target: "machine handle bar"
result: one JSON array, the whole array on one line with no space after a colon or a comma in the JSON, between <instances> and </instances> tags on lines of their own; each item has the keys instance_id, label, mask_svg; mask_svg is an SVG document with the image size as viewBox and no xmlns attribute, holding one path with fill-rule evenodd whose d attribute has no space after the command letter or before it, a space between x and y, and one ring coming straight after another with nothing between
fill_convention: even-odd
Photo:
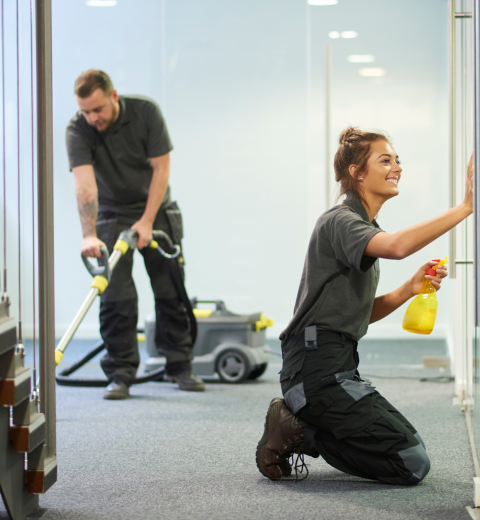
<instances>
[{"instance_id":1,"label":"machine handle bar","mask_svg":"<svg viewBox=\"0 0 480 520\"><path fill-rule=\"evenodd\" d=\"M111 275L111 271L109 263L109 255L107 247L100 246L100 250L102 253L105 260L105 265L101 266L94 266L82 253L81 257L84 264L88 271L92 276L92 277L100 275L107 279L107 281L110 281Z\"/></svg>"},{"instance_id":2,"label":"machine handle bar","mask_svg":"<svg viewBox=\"0 0 480 520\"><path fill-rule=\"evenodd\" d=\"M153 230L152 236L155 240L155 244L157 249L165 258L170 259L174 259L178 257L181 251L180 245L175 245L172 241L168 234L163 231L159 230ZM162 238L168 245L170 249L173 249L173 253L167 253L164 249L159 246L157 240Z\"/></svg>"},{"instance_id":3,"label":"machine handle bar","mask_svg":"<svg viewBox=\"0 0 480 520\"><path fill-rule=\"evenodd\" d=\"M215 304L216 308L216 311L222 311L226 310L226 306L223 300L200 300L196 298L191 299L192 307L196 308L196 307L198 303L202 303Z\"/></svg>"}]
</instances>

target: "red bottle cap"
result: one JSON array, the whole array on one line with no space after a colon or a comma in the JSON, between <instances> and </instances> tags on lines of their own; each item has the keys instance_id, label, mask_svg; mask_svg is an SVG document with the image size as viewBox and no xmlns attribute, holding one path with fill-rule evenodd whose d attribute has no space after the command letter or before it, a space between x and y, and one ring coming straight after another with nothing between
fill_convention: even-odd
<instances>
[{"instance_id":1,"label":"red bottle cap","mask_svg":"<svg viewBox=\"0 0 480 520\"><path fill-rule=\"evenodd\" d=\"M425 274L428 275L436 276L436 269L438 266L438 264L437 263L434 270L432 267L428 269L427 270ZM438 263L442 260L438 259L432 259L432 261L434 261Z\"/></svg>"}]
</instances>

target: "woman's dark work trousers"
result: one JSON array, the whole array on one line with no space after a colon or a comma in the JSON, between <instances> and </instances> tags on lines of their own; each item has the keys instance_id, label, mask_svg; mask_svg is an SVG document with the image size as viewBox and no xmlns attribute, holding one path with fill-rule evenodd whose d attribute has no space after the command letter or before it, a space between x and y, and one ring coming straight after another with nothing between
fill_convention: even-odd
<instances>
[{"instance_id":1,"label":"woman's dark work trousers","mask_svg":"<svg viewBox=\"0 0 480 520\"><path fill-rule=\"evenodd\" d=\"M312 330L306 342L304 334L288 338L282 344L284 360L281 376L282 391L287 405L291 410L308 423L305 432L305 453L314 456L321 455L330 465L348 474L393 484L410 485L419 483L429 473L430 461L421 437L409 421L374 389L370 381L361 377L357 369L359 361L356 342L338 333L318 329L312 339Z\"/></svg>"},{"instance_id":2,"label":"woman's dark work trousers","mask_svg":"<svg viewBox=\"0 0 480 520\"><path fill-rule=\"evenodd\" d=\"M132 276L134 250L129 250L120 260L114 270L108 287L101 296L100 311L100 332L107 350L106 354L101 361L101 365L109 381L122 382L129 386L135 378L139 363L136 326L138 318L137 291ZM139 251L143 257L155 299L156 323L156 344L159 354L166 357L168 374L173 375L190 368L193 355L193 349L189 318L185 306L179 297L170 273L168 262L175 261L166 259L156 250L147 247ZM101 213L97 221L97 235L107 246L111 253L120 232L130 228L137 220L121 217L111 213ZM181 239L181 219L179 229L174 229L165 211L159 211L153 229L166 231L177 244ZM174 215L180 213L175 204ZM167 249L167 245L160 242L162 248Z\"/></svg>"}]
</instances>

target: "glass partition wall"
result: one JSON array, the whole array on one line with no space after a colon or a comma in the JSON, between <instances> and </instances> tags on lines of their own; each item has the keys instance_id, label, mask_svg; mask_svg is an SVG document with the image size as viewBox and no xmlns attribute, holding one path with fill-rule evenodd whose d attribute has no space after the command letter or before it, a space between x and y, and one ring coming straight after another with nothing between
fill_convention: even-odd
<instances>
[{"instance_id":1,"label":"glass partition wall","mask_svg":"<svg viewBox=\"0 0 480 520\"><path fill-rule=\"evenodd\" d=\"M334 7L307 5L306 19L307 67L307 170L307 191L304 204L307 208L308 233L327 204L331 206L337 202L338 189L334 180L333 162L340 132L349 125L387 132L402 162L403 173L399 187L400 194L382 207L378 220L382 229L392 233L432 217L450 207L448 156L448 4L430 0L393 2L369 1L368 17L361 2L342 0ZM406 305L370 327L367 338L389 341L395 339L420 343L443 339L446 350L451 345L453 304L452 284L448 282L442 290L436 327L430 336L422 337L405 332L401 327ZM397 281L406 279L429 258L443 257L449 254L448 236L444 236L400 263L381 259L379 294L390 292ZM399 33L395 39L391 39L389 25L382 22L384 16L393 16L399 25L408 25L409 31Z\"/></svg>"},{"instance_id":2,"label":"glass partition wall","mask_svg":"<svg viewBox=\"0 0 480 520\"><path fill-rule=\"evenodd\" d=\"M476 476L480 478L480 467L478 461L478 453L480 449L480 414L476 403L480 402L480 376L479 372L480 346L480 287L478 283L480 279L478 256L478 249L480 242L479 232L480 228L478 219L479 215L480 194L477 187L475 194L475 223L473 249L470 254L474 254L475 297L474 334L472 353L472 396L470 408L472 413L472 421L469 420L469 414L467 409L467 424L471 425L470 432L473 439L472 446L474 458ZM472 7L473 15L472 31L473 29L472 44L474 48L473 61L474 78L472 82L474 86L473 115L475 132L474 133L475 163L475 187L479 186L480 169L478 165L478 159L480 151L480 39L480 0L475 0ZM476 507L480 506L477 502Z\"/></svg>"},{"instance_id":3,"label":"glass partition wall","mask_svg":"<svg viewBox=\"0 0 480 520\"><path fill-rule=\"evenodd\" d=\"M382 209L381 222L391 232L428 218L448 207L447 179L448 115L448 14L446 3L430 0L369 1L369 14L357 0L342 0L336 5L315 6L298 0L246 0L240 3L186 0L121 0L111 7L95 7L93 2L53 0L53 33L56 229L63 239L56 247L58 280L68 278L71 288L67 299L58 283L57 328L60 337L83 301L91 280L80 261L79 249L81 234L76 206L73 177L70 173L64 142L65 126L77 109L72 90L76 76L87 68L101 68L110 74L120 94L140 94L153 98L162 107L173 143L171 179L173 197L177 200L184 216L187 283L191 297L223 299L234 312L265 312L276 320L270 335L277 338L290 319L309 238L317 217L326 209L327 191L330 205L335 202L333 159L339 133L349 124L388 131L403 161L402 194ZM396 280L406 279L427 259L447 254L448 244L446 236L433 247L402 262L383 262L379 291L389 292ZM139 296L139 315L141 322L154 309L148 280L140 257L134 266ZM371 329L386 338L407 334L401 328L404 308ZM325 47L331 48L331 130L327 137L325 107ZM93 308L77 333L84 337L98 337L98 316ZM440 309L435 333L444 338L450 311L446 302ZM399 26L411 28L393 37L385 16L395 20ZM326 138L330 136L329 175L326 179ZM72 38L72 34L81 34L88 26L90 37ZM424 196L434 184L436 197Z\"/></svg>"},{"instance_id":4,"label":"glass partition wall","mask_svg":"<svg viewBox=\"0 0 480 520\"><path fill-rule=\"evenodd\" d=\"M472 218L464 221L450 233L450 271L454 287L454 350L455 402L463 405L472 446L476 475L480 477L480 469L477 455L480 448L480 413L476 404L480 400L479 373L479 340L478 273L476 248L478 243L478 226ZM478 130L479 118L475 115L478 110L478 69L475 65L478 57L478 0L450 0L451 47L450 56L451 103L451 162L450 167L451 179L451 206L457 205L463 200L468 162L474 149L478 158ZM476 167L475 182L478 187L478 167ZM476 205L478 209L478 192Z\"/></svg>"},{"instance_id":5,"label":"glass partition wall","mask_svg":"<svg viewBox=\"0 0 480 520\"><path fill-rule=\"evenodd\" d=\"M474 126L473 121L473 27L472 18L473 0L451 0L450 11L451 33L451 154L450 175L451 205L455 206L463 200L467 165L473 149ZM473 396L472 378L473 358L471 347L472 343L474 301L473 268L473 220L467 219L450 232L450 275L453 280L454 294L454 353L455 395L459 403L470 403Z\"/></svg>"}]
</instances>

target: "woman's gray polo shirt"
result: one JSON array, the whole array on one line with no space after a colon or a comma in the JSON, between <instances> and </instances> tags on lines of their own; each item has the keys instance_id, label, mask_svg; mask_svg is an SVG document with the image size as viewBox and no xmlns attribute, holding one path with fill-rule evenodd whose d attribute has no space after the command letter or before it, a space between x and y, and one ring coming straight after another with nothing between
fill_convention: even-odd
<instances>
[{"instance_id":1,"label":"woman's gray polo shirt","mask_svg":"<svg viewBox=\"0 0 480 520\"><path fill-rule=\"evenodd\" d=\"M119 96L120 113L118 118L106 132L99 132L87 122L80 110L70 121L66 131L66 139L70 169L84 165L93 165L98 188L99 210L134 218L141 218L146 206L153 170L149 159L165 155L173 149L164 119L159 108L154 101L142 96ZM162 208L167 207L171 202L169 187L162 202Z\"/></svg>"},{"instance_id":2,"label":"woman's gray polo shirt","mask_svg":"<svg viewBox=\"0 0 480 520\"><path fill-rule=\"evenodd\" d=\"M279 339L302 333L307 326L316 325L323 329L340 332L356 341L366 334L379 280L379 262L377 258L366 256L364 252L369 240L376 234L382 231L375 221L371 222L361 201L350 192L343 203L325 212L318 220L310 240L295 306L293 319L282 333Z\"/></svg>"}]
</instances>

